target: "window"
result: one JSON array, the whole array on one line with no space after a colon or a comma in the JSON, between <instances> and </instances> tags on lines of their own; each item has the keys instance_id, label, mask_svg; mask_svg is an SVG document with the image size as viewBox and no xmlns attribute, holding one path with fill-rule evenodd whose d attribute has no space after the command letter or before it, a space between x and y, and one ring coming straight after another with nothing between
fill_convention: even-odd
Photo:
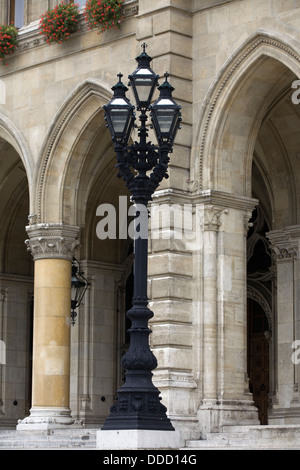
<instances>
[{"instance_id":1,"label":"window","mask_svg":"<svg viewBox=\"0 0 300 470\"><path fill-rule=\"evenodd\" d=\"M79 5L79 10L83 8L85 6L86 2L86 0L79 0L73 1L75 0L70 0L70 3L75 3Z\"/></svg>"},{"instance_id":2,"label":"window","mask_svg":"<svg viewBox=\"0 0 300 470\"><path fill-rule=\"evenodd\" d=\"M24 0L10 0L9 3L9 22L13 22L16 27L19 28L23 26L24 24Z\"/></svg>"}]
</instances>

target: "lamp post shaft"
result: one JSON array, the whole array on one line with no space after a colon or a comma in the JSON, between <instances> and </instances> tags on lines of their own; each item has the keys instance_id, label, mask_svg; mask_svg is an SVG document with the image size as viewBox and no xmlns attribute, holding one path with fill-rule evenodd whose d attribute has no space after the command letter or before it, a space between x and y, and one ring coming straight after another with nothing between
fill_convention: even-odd
<instances>
[{"instance_id":1,"label":"lamp post shaft","mask_svg":"<svg viewBox=\"0 0 300 470\"><path fill-rule=\"evenodd\" d=\"M152 370L157 367L157 361L149 346L149 336L151 332L148 326L148 322L153 316L153 312L148 308L147 285L148 243L148 237L135 231L134 250L134 293L132 301L132 308L126 313L131 322L131 326L129 330L130 338L129 347L122 360L122 366L125 370L125 382L119 389L116 403L111 407L110 414L101 430L136 429L141 429L171 431L175 430L166 414L166 407L162 405L159 391L152 382ZM139 223L148 228L148 210L144 202L149 199L147 190L144 195L140 188L137 184L137 192L135 200L139 213ZM140 155L141 162L146 160L146 155ZM145 173L139 179L150 179ZM143 185L145 189L145 181Z\"/></svg>"},{"instance_id":2,"label":"lamp post shaft","mask_svg":"<svg viewBox=\"0 0 300 470\"><path fill-rule=\"evenodd\" d=\"M148 255L148 240L143 238L136 238L134 243L135 245L134 254L135 252L134 263L134 296L133 301L146 302L147 305L147 277Z\"/></svg>"}]
</instances>

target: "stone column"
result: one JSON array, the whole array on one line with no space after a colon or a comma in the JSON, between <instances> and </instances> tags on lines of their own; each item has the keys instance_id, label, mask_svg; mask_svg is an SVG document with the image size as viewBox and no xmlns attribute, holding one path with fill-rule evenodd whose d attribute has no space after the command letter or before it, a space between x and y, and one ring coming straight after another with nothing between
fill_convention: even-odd
<instances>
[{"instance_id":1,"label":"stone column","mask_svg":"<svg viewBox=\"0 0 300 470\"><path fill-rule=\"evenodd\" d=\"M218 354L218 340L219 336L218 329L218 266L217 262L218 254L218 232L220 225L220 216L223 210L210 205L203 207L203 341L203 373L202 377L203 391L202 403L199 412L203 434L208 431L212 432L218 430Z\"/></svg>"},{"instance_id":2,"label":"stone column","mask_svg":"<svg viewBox=\"0 0 300 470\"><path fill-rule=\"evenodd\" d=\"M203 290L203 298L204 296L203 309L204 314L203 323L203 358L204 362L203 393L203 405L209 406L217 403L217 376L218 352L217 343L218 333L217 328L218 324L217 303L217 273L218 269L217 262L217 232L219 228L220 222L219 218L222 211L211 206L204 209L204 223L203 244L205 248L203 254L203 281L204 285Z\"/></svg>"},{"instance_id":3,"label":"stone column","mask_svg":"<svg viewBox=\"0 0 300 470\"><path fill-rule=\"evenodd\" d=\"M275 230L266 234L271 242L271 246L277 269L277 296L276 300L277 306L276 339L277 360L274 366L277 385L276 395L273 400L272 407L269 417L269 424L298 424L300 413L299 388L299 354L296 349L299 349L299 323L300 319L299 298L300 250L299 251L300 235L300 226L293 226L280 230Z\"/></svg>"},{"instance_id":4,"label":"stone column","mask_svg":"<svg viewBox=\"0 0 300 470\"><path fill-rule=\"evenodd\" d=\"M33 256L35 264L34 287L34 316L32 405L30 416L19 422L17 430L47 429L75 425L69 406L70 384L70 336L71 266L74 250L78 244L79 228L60 224L39 224L27 227L27 232L30 238L25 242Z\"/></svg>"},{"instance_id":5,"label":"stone column","mask_svg":"<svg viewBox=\"0 0 300 470\"><path fill-rule=\"evenodd\" d=\"M203 240L202 257L198 260L203 263L202 270L203 285L201 318L203 326L199 340L202 345L202 369L200 377L200 382L202 389L201 403L197 413L202 437L208 433L221 431L223 426L239 424L258 424L257 410L254 406L252 396L249 392L247 377L247 316L246 301L247 295L246 264L247 260L246 249L246 236L248 223L254 203L252 199L240 198L217 192L207 192L207 197L203 197Z\"/></svg>"},{"instance_id":6,"label":"stone column","mask_svg":"<svg viewBox=\"0 0 300 470\"><path fill-rule=\"evenodd\" d=\"M246 271L247 255L246 238L248 230L248 222L251 216L254 203L254 200L244 200L236 197L228 202L228 211L219 230L218 251L218 328L219 336L218 377L219 411L218 421L220 427L233 424L250 425L259 424L257 410L254 404L252 395L249 390L249 383L247 375L247 275Z\"/></svg>"}]
</instances>

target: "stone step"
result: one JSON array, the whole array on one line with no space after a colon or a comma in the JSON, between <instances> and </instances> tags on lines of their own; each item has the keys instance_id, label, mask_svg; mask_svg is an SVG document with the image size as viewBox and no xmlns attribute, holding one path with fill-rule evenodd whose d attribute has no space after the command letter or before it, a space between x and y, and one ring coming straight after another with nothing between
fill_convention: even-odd
<instances>
[{"instance_id":1,"label":"stone step","mask_svg":"<svg viewBox=\"0 0 300 470\"><path fill-rule=\"evenodd\" d=\"M19 440L35 438L40 437L41 439L45 439L52 440L50 439L58 440L56 439L63 440L65 439L70 440L87 440L92 439L96 440L96 428L91 430L82 430L75 432L72 430L62 430L40 431L16 431L12 430L8 431L7 430L1 431L0 429L0 441L2 440L14 438L14 439Z\"/></svg>"},{"instance_id":2,"label":"stone step","mask_svg":"<svg viewBox=\"0 0 300 470\"><path fill-rule=\"evenodd\" d=\"M67 431L63 430L51 430L50 432L42 431L0 431L0 450L9 449L77 449L96 449L96 429L94 430L71 430Z\"/></svg>"},{"instance_id":3,"label":"stone step","mask_svg":"<svg viewBox=\"0 0 300 470\"><path fill-rule=\"evenodd\" d=\"M300 449L300 425L273 425L269 426L225 426L223 432L213 433L208 433L205 439L195 440L191 440L186 443L186 449L215 449L274 449L278 450L287 449Z\"/></svg>"},{"instance_id":4,"label":"stone step","mask_svg":"<svg viewBox=\"0 0 300 470\"><path fill-rule=\"evenodd\" d=\"M208 434L205 439L187 441L184 450L248 450L263 449L282 450L287 449L300 450L300 425L273 425L271 426L226 426L222 432ZM0 450L35 449L44 449L95 450L97 429L73 429L68 430L34 431L26 431L6 430L0 431Z\"/></svg>"}]
</instances>

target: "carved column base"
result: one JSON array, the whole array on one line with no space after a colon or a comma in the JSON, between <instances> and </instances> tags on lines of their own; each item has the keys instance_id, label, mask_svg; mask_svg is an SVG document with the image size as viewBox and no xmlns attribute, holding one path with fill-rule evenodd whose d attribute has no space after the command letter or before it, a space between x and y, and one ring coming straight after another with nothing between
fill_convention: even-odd
<instances>
[{"instance_id":1,"label":"carved column base","mask_svg":"<svg viewBox=\"0 0 300 470\"><path fill-rule=\"evenodd\" d=\"M39 407L33 407L30 411L30 416L18 421L17 430L20 431L48 430L53 429L78 428L82 428L83 426L82 422L77 421L72 418L70 409L64 407L60 408L53 407L49 408Z\"/></svg>"},{"instance_id":2,"label":"carved column base","mask_svg":"<svg viewBox=\"0 0 300 470\"><path fill-rule=\"evenodd\" d=\"M206 400L201 406L197 413L201 430L202 439L206 437L207 433L216 432L221 432L224 426L237 425L259 425L258 414L257 408L254 405L253 401L247 400L242 401L234 400L224 400L215 404L214 400Z\"/></svg>"}]
</instances>

